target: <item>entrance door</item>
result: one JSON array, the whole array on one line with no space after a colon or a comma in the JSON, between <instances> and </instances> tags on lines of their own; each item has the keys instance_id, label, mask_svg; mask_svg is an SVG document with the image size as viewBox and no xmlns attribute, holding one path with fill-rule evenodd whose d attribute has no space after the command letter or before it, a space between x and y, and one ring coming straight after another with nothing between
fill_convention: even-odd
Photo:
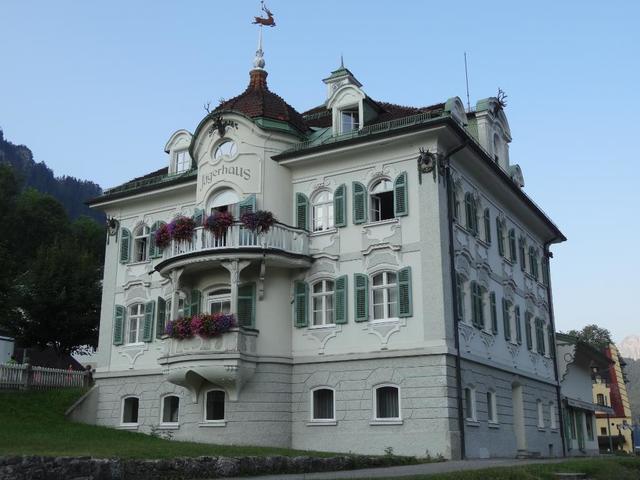
<instances>
[{"instance_id":1,"label":"entrance door","mask_svg":"<svg viewBox=\"0 0 640 480\"><path fill-rule=\"evenodd\" d=\"M527 449L525 429L524 404L523 403L523 387L518 384L513 384L512 387L513 422L513 429L515 434L518 453L518 455L522 455L526 454Z\"/></svg>"}]
</instances>

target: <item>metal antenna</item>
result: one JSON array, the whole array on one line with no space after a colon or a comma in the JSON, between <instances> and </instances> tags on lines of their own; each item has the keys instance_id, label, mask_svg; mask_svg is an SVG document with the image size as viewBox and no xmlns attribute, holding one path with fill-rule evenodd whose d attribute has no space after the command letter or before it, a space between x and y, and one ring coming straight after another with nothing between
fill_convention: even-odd
<instances>
[{"instance_id":1,"label":"metal antenna","mask_svg":"<svg viewBox=\"0 0 640 480\"><path fill-rule=\"evenodd\" d=\"M467 105L467 111L470 112L471 110L470 104L469 87L468 75L467 62L467 55L465 51L464 53L465 73L466 85Z\"/></svg>"}]
</instances>

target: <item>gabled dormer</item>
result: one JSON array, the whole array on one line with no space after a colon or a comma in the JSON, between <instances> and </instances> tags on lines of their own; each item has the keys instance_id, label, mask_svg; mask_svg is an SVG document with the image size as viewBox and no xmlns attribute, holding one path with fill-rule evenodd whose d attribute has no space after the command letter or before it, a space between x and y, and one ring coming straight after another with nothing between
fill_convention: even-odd
<instances>
[{"instance_id":1,"label":"gabled dormer","mask_svg":"<svg viewBox=\"0 0 640 480\"><path fill-rule=\"evenodd\" d=\"M362 85L354 76L351 71L342 64L339 69L333 71L329 77L323 80L327 87L327 95L326 108L332 111L332 117L333 135L339 135L346 134L360 129L371 116L375 116L375 112L371 108L366 101L366 95L362 89Z\"/></svg>"},{"instance_id":2,"label":"gabled dormer","mask_svg":"<svg viewBox=\"0 0 640 480\"><path fill-rule=\"evenodd\" d=\"M169 162L168 171L169 175L181 174L191 170L194 166L189 152L189 148L192 138L192 134L185 130L179 130L172 134L165 146L165 152L169 154Z\"/></svg>"}]
</instances>

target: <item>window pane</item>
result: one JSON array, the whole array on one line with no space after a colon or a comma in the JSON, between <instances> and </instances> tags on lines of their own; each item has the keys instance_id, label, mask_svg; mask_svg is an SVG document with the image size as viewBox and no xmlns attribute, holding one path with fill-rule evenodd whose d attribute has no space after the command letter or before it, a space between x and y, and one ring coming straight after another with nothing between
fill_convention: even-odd
<instances>
[{"instance_id":1,"label":"window pane","mask_svg":"<svg viewBox=\"0 0 640 480\"><path fill-rule=\"evenodd\" d=\"M138 423L138 415L139 399L137 398L131 397L124 400L123 416L122 423Z\"/></svg>"},{"instance_id":2,"label":"window pane","mask_svg":"<svg viewBox=\"0 0 640 480\"><path fill-rule=\"evenodd\" d=\"M388 299L389 299L387 308L388 316L389 318L393 318L397 317L397 290L398 289L394 288L387 289L388 295Z\"/></svg>"},{"instance_id":3,"label":"window pane","mask_svg":"<svg viewBox=\"0 0 640 480\"><path fill-rule=\"evenodd\" d=\"M374 286L378 285L382 285L384 281L384 275L385 274L381 273L376 275L373 277L373 284Z\"/></svg>"},{"instance_id":4,"label":"window pane","mask_svg":"<svg viewBox=\"0 0 640 480\"><path fill-rule=\"evenodd\" d=\"M324 286L323 282L317 282L317 283L313 285L313 293L319 293L323 291L324 290Z\"/></svg>"},{"instance_id":5,"label":"window pane","mask_svg":"<svg viewBox=\"0 0 640 480\"><path fill-rule=\"evenodd\" d=\"M163 401L163 423L178 423L179 400L178 396L166 396Z\"/></svg>"},{"instance_id":6,"label":"window pane","mask_svg":"<svg viewBox=\"0 0 640 480\"><path fill-rule=\"evenodd\" d=\"M333 404L333 391L328 389L320 389L313 392L313 419L334 419Z\"/></svg>"},{"instance_id":7,"label":"window pane","mask_svg":"<svg viewBox=\"0 0 640 480\"><path fill-rule=\"evenodd\" d=\"M398 389L394 387L381 387L376 390L376 414L377 418L399 418L399 406Z\"/></svg>"},{"instance_id":8,"label":"window pane","mask_svg":"<svg viewBox=\"0 0 640 480\"><path fill-rule=\"evenodd\" d=\"M206 420L224 420L224 415L225 393L221 391L211 391L207 392L206 405Z\"/></svg>"}]
</instances>

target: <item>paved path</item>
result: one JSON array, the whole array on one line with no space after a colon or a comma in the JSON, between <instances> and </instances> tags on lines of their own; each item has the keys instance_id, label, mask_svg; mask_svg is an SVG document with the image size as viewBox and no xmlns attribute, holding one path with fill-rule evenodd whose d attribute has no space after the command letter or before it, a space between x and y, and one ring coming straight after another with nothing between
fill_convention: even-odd
<instances>
[{"instance_id":1,"label":"paved path","mask_svg":"<svg viewBox=\"0 0 640 480\"><path fill-rule=\"evenodd\" d=\"M366 469L335 472L316 473L243 477L243 480L249 479L254 480L318 480L351 479L399 478L407 476L432 474L468 470L475 470L496 467L502 467L521 466L536 463L558 463L565 459L526 460L506 459L491 459L489 460L474 460L454 461L393 467ZM228 479L229 480L240 480L240 477Z\"/></svg>"}]
</instances>

